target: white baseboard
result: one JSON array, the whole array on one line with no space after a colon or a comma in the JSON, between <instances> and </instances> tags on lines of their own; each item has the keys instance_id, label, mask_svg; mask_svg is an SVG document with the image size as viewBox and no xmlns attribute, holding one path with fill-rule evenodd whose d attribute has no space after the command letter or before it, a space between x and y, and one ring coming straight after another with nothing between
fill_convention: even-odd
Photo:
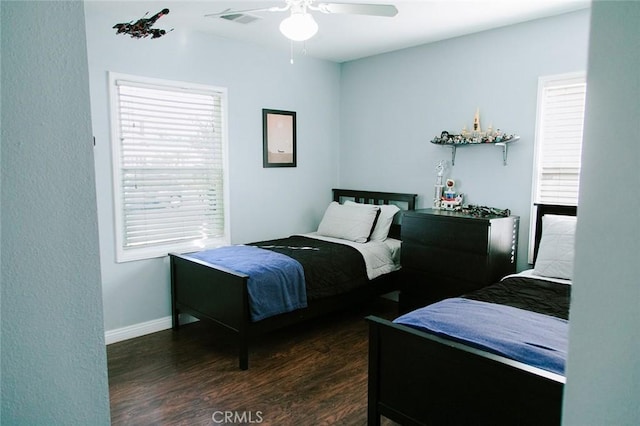
<instances>
[{"instance_id":1,"label":"white baseboard","mask_svg":"<svg viewBox=\"0 0 640 426\"><path fill-rule=\"evenodd\" d=\"M105 344L110 344L153 333L165 330L170 329L172 325L172 320L171 316L167 316L167 317L123 327L118 329L110 330L105 332Z\"/></svg>"},{"instance_id":2,"label":"white baseboard","mask_svg":"<svg viewBox=\"0 0 640 426\"><path fill-rule=\"evenodd\" d=\"M105 334L105 344L107 345L161 331L169 329L172 327L172 316L167 316L165 317L112 330L106 331ZM181 315L180 324L185 324L198 320L188 315Z\"/></svg>"}]
</instances>

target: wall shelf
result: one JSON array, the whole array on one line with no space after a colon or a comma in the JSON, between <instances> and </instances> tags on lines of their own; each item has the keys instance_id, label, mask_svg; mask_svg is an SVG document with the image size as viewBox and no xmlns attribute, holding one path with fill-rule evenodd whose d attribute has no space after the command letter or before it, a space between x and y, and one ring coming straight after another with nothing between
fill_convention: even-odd
<instances>
[{"instance_id":1,"label":"wall shelf","mask_svg":"<svg viewBox=\"0 0 640 426\"><path fill-rule=\"evenodd\" d=\"M503 165L507 166L508 150L508 146L512 143L520 139L520 136L508 136L503 139L497 141L489 142L444 142L439 138L435 138L430 142L436 145L443 146L451 148L452 152L451 163L454 167L457 148L462 147L471 146L488 145L492 145L497 146L502 148L503 158Z\"/></svg>"}]
</instances>

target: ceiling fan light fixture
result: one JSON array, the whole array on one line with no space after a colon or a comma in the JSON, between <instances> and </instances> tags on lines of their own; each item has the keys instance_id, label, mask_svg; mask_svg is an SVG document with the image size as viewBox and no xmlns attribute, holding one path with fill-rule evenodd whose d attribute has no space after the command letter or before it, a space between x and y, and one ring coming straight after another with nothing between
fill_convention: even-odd
<instances>
[{"instance_id":1,"label":"ceiling fan light fixture","mask_svg":"<svg viewBox=\"0 0 640 426\"><path fill-rule=\"evenodd\" d=\"M305 12L292 12L291 15L282 21L279 27L282 34L289 39L295 41L304 41L309 39L317 33L318 29L318 25L312 16Z\"/></svg>"}]
</instances>

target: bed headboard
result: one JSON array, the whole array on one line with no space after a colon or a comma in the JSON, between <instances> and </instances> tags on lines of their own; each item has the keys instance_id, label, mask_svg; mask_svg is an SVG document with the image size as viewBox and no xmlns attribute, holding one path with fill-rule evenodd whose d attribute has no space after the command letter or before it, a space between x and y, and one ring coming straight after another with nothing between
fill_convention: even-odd
<instances>
[{"instance_id":1,"label":"bed headboard","mask_svg":"<svg viewBox=\"0 0 640 426\"><path fill-rule=\"evenodd\" d=\"M536 215L534 249L534 255L533 259L535 264L542 234L542 217L546 214L576 216L577 214L577 206L556 205L544 204L535 204L537 209Z\"/></svg>"},{"instance_id":2,"label":"bed headboard","mask_svg":"<svg viewBox=\"0 0 640 426\"><path fill-rule=\"evenodd\" d=\"M384 192L359 190L339 189L333 188L333 200L337 202L341 203L345 200L351 200L359 203L381 205L393 204L397 206L402 210L415 210L417 194ZM397 214L389 232L389 237L400 239L401 214Z\"/></svg>"}]
</instances>

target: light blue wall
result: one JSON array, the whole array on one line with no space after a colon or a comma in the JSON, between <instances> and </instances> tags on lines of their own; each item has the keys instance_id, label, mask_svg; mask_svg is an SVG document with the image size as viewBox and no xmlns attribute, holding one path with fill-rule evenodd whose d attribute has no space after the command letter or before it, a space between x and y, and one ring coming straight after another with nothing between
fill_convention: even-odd
<instances>
[{"instance_id":1,"label":"light blue wall","mask_svg":"<svg viewBox=\"0 0 640 426\"><path fill-rule=\"evenodd\" d=\"M436 173L435 166L441 160L451 161L451 150L428 142L444 130L457 133L466 125L471 130L474 113L479 107L482 127L492 126L522 137L509 148L508 165L503 167L501 149L493 146L477 146L458 148L454 167L447 170L446 176L456 180L458 190L466 194L466 203L508 208L521 218L518 267L523 270L526 266L532 178L532 166L538 76L585 70L588 44L589 12L585 10L556 17L539 20L345 63L342 68L341 97L340 186L418 193L420 207L430 207Z\"/></svg>"},{"instance_id":2,"label":"light blue wall","mask_svg":"<svg viewBox=\"0 0 640 426\"><path fill-rule=\"evenodd\" d=\"M98 235L90 116L88 73L82 2L1 2L2 89L1 197L2 213L1 303L2 425L109 425L109 402L102 315Z\"/></svg>"},{"instance_id":3,"label":"light blue wall","mask_svg":"<svg viewBox=\"0 0 640 426\"><path fill-rule=\"evenodd\" d=\"M106 331L167 317L170 313L170 288L167 258L117 264L115 260L107 73L111 71L144 76L220 86L228 88L229 108L231 226L232 242L238 243L278 237L297 232L307 232L315 229L331 197L331 188L337 184L339 121L340 66L335 63L297 56L294 65L289 64L288 49L275 51L191 31L179 26L163 38L138 40L115 34L114 23L140 16L149 10L149 5L141 2L120 3L91 1L85 4L93 131L96 138L95 159L99 219L105 325ZM262 167L262 108L297 111L297 168L266 168ZM164 24L170 25L169 14Z\"/></svg>"},{"instance_id":4,"label":"light blue wall","mask_svg":"<svg viewBox=\"0 0 640 426\"><path fill-rule=\"evenodd\" d=\"M341 64L300 57L292 67L286 54L179 28L159 40L136 40L114 33L111 26L123 17L143 14L148 7L139 3L89 2L85 6L90 75L93 129L97 142L95 152L105 324L106 331L168 317L170 302L167 258L117 264L115 259L107 86L107 71L112 71L228 87L229 106L231 225L233 243L244 242L313 230L325 209L331 186L419 193L421 207L429 204L435 176L434 167L440 159L450 160L450 150L427 142L444 129L454 131L471 125L475 109L480 107L482 123L519 134L522 138L509 149L509 164L503 167L501 150L491 146L459 148L455 167L446 174L457 180L460 190L468 195L467 202L510 209L522 218L519 246L519 269L526 266L537 82L538 76L586 69L588 14L587 10ZM298 111L298 167L290 169L262 169L261 109L265 107Z\"/></svg>"},{"instance_id":5,"label":"light blue wall","mask_svg":"<svg viewBox=\"0 0 640 426\"><path fill-rule=\"evenodd\" d=\"M588 73L588 85L578 224L576 232L576 266L572 296L570 339L563 421L564 425L640 425L640 309L640 281L638 277L638 262L640 258L640 197L637 192L640 185L640 144L637 137L640 133L640 50L640 29L640 2L611 2L597 1L593 6ZM607 200L618 199L617 189L622 189L623 202L611 204Z\"/></svg>"}]
</instances>

